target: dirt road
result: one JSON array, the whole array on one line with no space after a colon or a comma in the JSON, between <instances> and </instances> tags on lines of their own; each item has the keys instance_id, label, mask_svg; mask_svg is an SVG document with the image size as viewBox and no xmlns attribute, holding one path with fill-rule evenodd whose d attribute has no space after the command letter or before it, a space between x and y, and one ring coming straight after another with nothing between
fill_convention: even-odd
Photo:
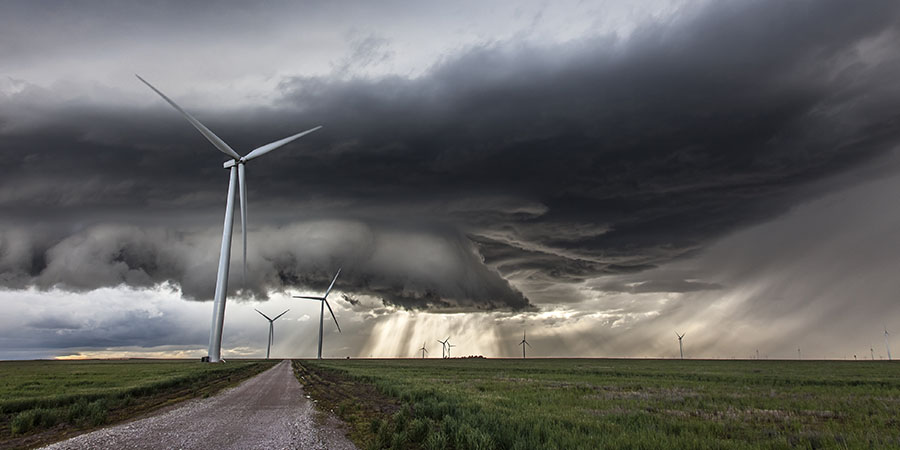
<instances>
[{"instance_id":1,"label":"dirt road","mask_svg":"<svg viewBox=\"0 0 900 450\"><path fill-rule=\"evenodd\" d=\"M307 449L356 449L354 445L345 438L336 419L332 418L317 423L313 402L306 398L299 383L293 375L289 361L283 361L271 369L233 388L207 399L189 401L172 409L150 417L102 429L45 447L49 449L82 449L86 448L123 449L276 449L298 448Z\"/></svg>"}]
</instances>

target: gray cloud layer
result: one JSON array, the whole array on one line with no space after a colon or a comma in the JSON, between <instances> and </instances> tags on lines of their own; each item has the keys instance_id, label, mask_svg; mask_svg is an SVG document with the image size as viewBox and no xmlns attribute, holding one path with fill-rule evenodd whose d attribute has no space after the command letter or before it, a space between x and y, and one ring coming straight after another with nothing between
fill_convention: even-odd
<instances>
[{"instance_id":1,"label":"gray cloud layer","mask_svg":"<svg viewBox=\"0 0 900 450\"><path fill-rule=\"evenodd\" d=\"M321 285L336 265L345 264L347 289L408 308L527 308L532 304L506 280L522 287L535 304L551 300L541 293L557 285L608 275L637 273L694 253L727 232L774 217L796 203L836 187L815 183L869 161L897 144L900 132L894 106L898 103L898 4L886 0L848 7L840 1L786 2L717 3L665 23L646 23L625 40L599 35L545 46L505 41L464 49L417 77L296 76L283 79L279 99L269 107L220 113L184 105L236 148L247 149L321 122L327 128L298 144L267 156L248 167L253 230L249 288L260 297L270 290ZM149 109L87 102L54 103L54 90L24 83L0 104L0 152L9 174L0 182L0 205L6 213L0 247L0 280L8 287L38 286L83 289L122 284L144 286L173 281L189 298L209 298L215 257L225 181L218 154L162 102ZM603 289L642 292L684 292L722 287L715 280L669 278L657 280L616 280ZM362 62L390 52L383 42L358 47Z\"/></svg>"}]
</instances>

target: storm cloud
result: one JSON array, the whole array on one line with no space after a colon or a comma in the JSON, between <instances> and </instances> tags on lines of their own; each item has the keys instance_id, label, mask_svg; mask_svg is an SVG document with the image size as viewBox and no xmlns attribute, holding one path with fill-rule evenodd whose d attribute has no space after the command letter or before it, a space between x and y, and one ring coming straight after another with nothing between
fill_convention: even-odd
<instances>
[{"instance_id":1,"label":"storm cloud","mask_svg":"<svg viewBox=\"0 0 900 450\"><path fill-rule=\"evenodd\" d=\"M727 233L772 219L800 203L862 180L839 176L887 154L900 140L898 113L898 3L876 0L851 7L841 1L793 2L721 2L689 8L665 20L642 22L626 36L607 31L544 44L513 39L487 40L456 49L416 73L371 74L365 70L399 57L388 38L356 36L346 57L334 59L330 73L280 75L269 103L238 108L208 107L187 99L175 99L240 152L321 123L326 128L248 165L250 197L250 270L243 290L235 254L230 288L248 298L266 299L272 292L322 288L339 265L344 267L343 288L349 295L371 295L400 308L446 310L531 309L545 303L579 302L581 297L560 298L569 285L597 279L590 288L608 292L679 293L721 289L721 281L699 275L642 279L642 273L696 255ZM173 111L138 84L124 97L135 102L97 101L97 94L57 101L67 85L43 85L11 78L0 98L0 151L7 171L0 184L3 231L0 235L0 282L8 288L88 290L119 285L144 288L171 284L190 300L211 298L226 178L221 156ZM94 86L100 97L122 94L117 88ZM161 69L141 74L153 82L173 69Z\"/></svg>"}]
</instances>

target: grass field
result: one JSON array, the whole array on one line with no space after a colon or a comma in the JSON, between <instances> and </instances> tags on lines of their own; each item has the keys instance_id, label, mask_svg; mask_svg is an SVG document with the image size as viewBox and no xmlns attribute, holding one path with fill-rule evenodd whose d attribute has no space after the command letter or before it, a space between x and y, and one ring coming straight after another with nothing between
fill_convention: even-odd
<instances>
[{"instance_id":1,"label":"grass field","mask_svg":"<svg viewBox=\"0 0 900 450\"><path fill-rule=\"evenodd\" d=\"M120 420L186 398L207 395L271 367L275 362L253 361L230 361L226 364L206 364L191 360L89 360L85 361L16 361L0 362L0 447L28 446L50 441L73 432Z\"/></svg>"},{"instance_id":2,"label":"grass field","mask_svg":"<svg viewBox=\"0 0 900 450\"><path fill-rule=\"evenodd\" d=\"M295 361L295 368L311 395L351 424L353 438L365 448L486 449L651 449L900 448L900 363L880 362L810 361L715 361L567 359L551 360L355 360Z\"/></svg>"}]
</instances>

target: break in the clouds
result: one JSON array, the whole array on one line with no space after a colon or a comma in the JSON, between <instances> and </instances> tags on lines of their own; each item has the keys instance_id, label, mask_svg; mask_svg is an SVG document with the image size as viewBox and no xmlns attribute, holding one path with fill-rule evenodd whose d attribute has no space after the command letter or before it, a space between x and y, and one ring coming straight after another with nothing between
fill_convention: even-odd
<instances>
[{"instance_id":1,"label":"break in the clouds","mask_svg":"<svg viewBox=\"0 0 900 450\"><path fill-rule=\"evenodd\" d=\"M175 4L116 4L98 16L93 7L11 2L0 9L0 147L6 173L0 182L0 283L7 288L87 292L107 287L174 290L185 299L211 299L227 176L219 153L131 74L138 71L241 152L320 123L326 128L248 165L250 228L249 271L245 282L233 263L230 288L244 298L263 300L302 289L320 289L342 265L342 289L350 299L371 298L390 308L435 312L567 310L576 317L592 314L605 325L661 320L677 298L702 298L710 305L751 278L681 266L705 256L713 243L782 215L799 205L893 172L890 152L900 140L898 30L900 4L882 0L849 5L841 1L735 2L566 3L553 8L536 5L429 4L341 7L324 4L219 7L213 12ZM764 260L793 258L758 241Z\"/></svg>"}]
</instances>

